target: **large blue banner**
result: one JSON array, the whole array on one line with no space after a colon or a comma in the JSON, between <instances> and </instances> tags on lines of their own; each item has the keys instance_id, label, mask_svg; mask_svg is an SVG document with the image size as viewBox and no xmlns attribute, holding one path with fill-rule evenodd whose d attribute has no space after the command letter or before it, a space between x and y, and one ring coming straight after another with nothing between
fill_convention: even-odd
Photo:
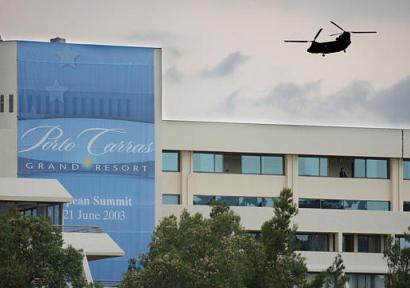
<instances>
[{"instance_id":1,"label":"large blue banner","mask_svg":"<svg viewBox=\"0 0 410 288\"><path fill-rule=\"evenodd\" d=\"M123 257L91 262L93 277L98 280L119 281L126 270L128 259L146 251L154 228L155 203L154 126L154 49L142 48L67 44L57 43L18 42L18 91L19 95L18 148L18 172L20 177L45 178L54 178L59 180L75 199L64 207L64 220L66 225L82 225L99 226L113 238L127 254Z\"/></svg>"}]
</instances>

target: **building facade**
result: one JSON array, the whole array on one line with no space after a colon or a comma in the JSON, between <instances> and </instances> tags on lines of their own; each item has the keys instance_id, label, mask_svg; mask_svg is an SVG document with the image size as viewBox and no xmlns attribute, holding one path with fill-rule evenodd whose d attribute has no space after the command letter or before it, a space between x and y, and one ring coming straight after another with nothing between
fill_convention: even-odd
<instances>
[{"instance_id":1,"label":"building facade","mask_svg":"<svg viewBox=\"0 0 410 288\"><path fill-rule=\"evenodd\" d=\"M134 74L126 81L115 86L117 92L131 83L137 83L136 87L150 87L149 94L152 98L152 130L153 156L155 173L148 175L152 181L152 198L137 198L139 191L144 190L139 184L127 182L126 187L137 187L123 204L136 201L144 206L145 200L152 201L152 218L133 212L139 209L136 205L128 210L116 209L127 213L128 220L140 223L146 236L151 234L154 227L150 221L157 223L164 217L172 214L179 215L184 209L208 215L210 200L228 203L241 217L245 229L257 237L262 223L272 217L273 200L284 187L291 188L300 211L294 220L298 227L298 241L310 272L315 273L327 268L339 252L342 256L350 279L349 287L382 287L383 276L387 271L387 265L382 253L386 236L393 235L403 246L407 245L401 236L410 226L410 174L410 130L342 127L333 127L177 121L162 120L161 51L154 48L151 60L152 74L146 79ZM15 42L0 42L0 95L0 138L2 150L0 154L0 176L14 177L18 176L18 148L21 135L16 111L25 111L31 115L31 105L41 112L51 108L37 108L28 99L23 109L21 99L16 62L18 55ZM107 112L110 116L121 115L121 109L136 108L136 114L145 112L138 107L151 104L142 101L135 103L116 101L109 93L101 97L107 97ZM144 240L126 239L118 242L127 254L122 259L124 267L127 257L136 255L128 252L134 245L146 249L149 237ZM68 54L58 58L58 68L73 69L81 65L80 56L72 58ZM86 209L90 208L73 186L67 185L59 180L74 197L71 207ZM79 94L77 111L74 118L82 115L82 98ZM46 92L61 91L59 84L50 83L51 90ZM100 117L79 117L87 120L84 125L88 125ZM89 185L94 196L99 196L102 190ZM75 46L59 43L62 52L67 46L75 51ZM95 162L95 158L82 157L75 160ZM125 176L136 180L141 175L135 173ZM95 81L91 87L105 86L103 82ZM120 219L115 219L110 227L120 225ZM100 56L109 58L113 55L107 51ZM95 112L100 102L96 101L91 111ZM88 70L96 79L102 75ZM116 240L115 232L108 229L108 233ZM71 95L63 94L63 100L67 102ZM115 208L116 201L106 205ZM101 224L97 219L87 223ZM142 160L134 159L131 163L138 163ZM42 45L57 45L51 42ZM81 79L75 79L76 83L81 83ZM134 130L135 135L143 132ZM104 95L104 88L98 91ZM69 106L66 111L74 111Z\"/></svg>"}]
</instances>

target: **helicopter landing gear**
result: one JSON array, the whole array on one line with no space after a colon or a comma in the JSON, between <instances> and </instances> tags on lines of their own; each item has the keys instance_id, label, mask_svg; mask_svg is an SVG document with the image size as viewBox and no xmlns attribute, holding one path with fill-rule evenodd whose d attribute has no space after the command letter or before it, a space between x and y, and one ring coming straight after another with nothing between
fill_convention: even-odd
<instances>
[{"instance_id":1,"label":"helicopter landing gear","mask_svg":"<svg viewBox=\"0 0 410 288\"><path fill-rule=\"evenodd\" d=\"M346 53L346 50L344 50L344 53Z\"/></svg>"},{"instance_id":2,"label":"helicopter landing gear","mask_svg":"<svg viewBox=\"0 0 410 288\"><path fill-rule=\"evenodd\" d=\"M325 54L322 54L323 57L325 57Z\"/></svg>"}]
</instances>

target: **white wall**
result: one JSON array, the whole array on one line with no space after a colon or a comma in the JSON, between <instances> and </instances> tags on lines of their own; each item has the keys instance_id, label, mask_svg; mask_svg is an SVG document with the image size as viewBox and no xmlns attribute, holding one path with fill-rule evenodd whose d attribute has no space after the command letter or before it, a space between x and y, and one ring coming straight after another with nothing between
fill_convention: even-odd
<instances>
[{"instance_id":1,"label":"white wall","mask_svg":"<svg viewBox=\"0 0 410 288\"><path fill-rule=\"evenodd\" d=\"M3 94L5 99L4 112L0 114L0 177L16 177L17 171L17 95L17 46L16 42L0 42L0 94ZM9 113L9 94L14 94L14 113Z\"/></svg>"}]
</instances>

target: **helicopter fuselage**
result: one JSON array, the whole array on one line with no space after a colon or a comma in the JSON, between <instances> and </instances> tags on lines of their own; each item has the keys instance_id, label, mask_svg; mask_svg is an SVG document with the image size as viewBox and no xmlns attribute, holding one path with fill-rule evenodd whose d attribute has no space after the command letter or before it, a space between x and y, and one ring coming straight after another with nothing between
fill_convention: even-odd
<instances>
[{"instance_id":1,"label":"helicopter fuselage","mask_svg":"<svg viewBox=\"0 0 410 288\"><path fill-rule=\"evenodd\" d=\"M307 50L307 52L317 54L315 53L319 54L326 55L324 54L334 53L342 51L345 51L350 44L351 44L350 37L350 33L348 32L344 32L338 37L337 37L335 41L323 42L319 42L313 41L311 45Z\"/></svg>"}]
</instances>

